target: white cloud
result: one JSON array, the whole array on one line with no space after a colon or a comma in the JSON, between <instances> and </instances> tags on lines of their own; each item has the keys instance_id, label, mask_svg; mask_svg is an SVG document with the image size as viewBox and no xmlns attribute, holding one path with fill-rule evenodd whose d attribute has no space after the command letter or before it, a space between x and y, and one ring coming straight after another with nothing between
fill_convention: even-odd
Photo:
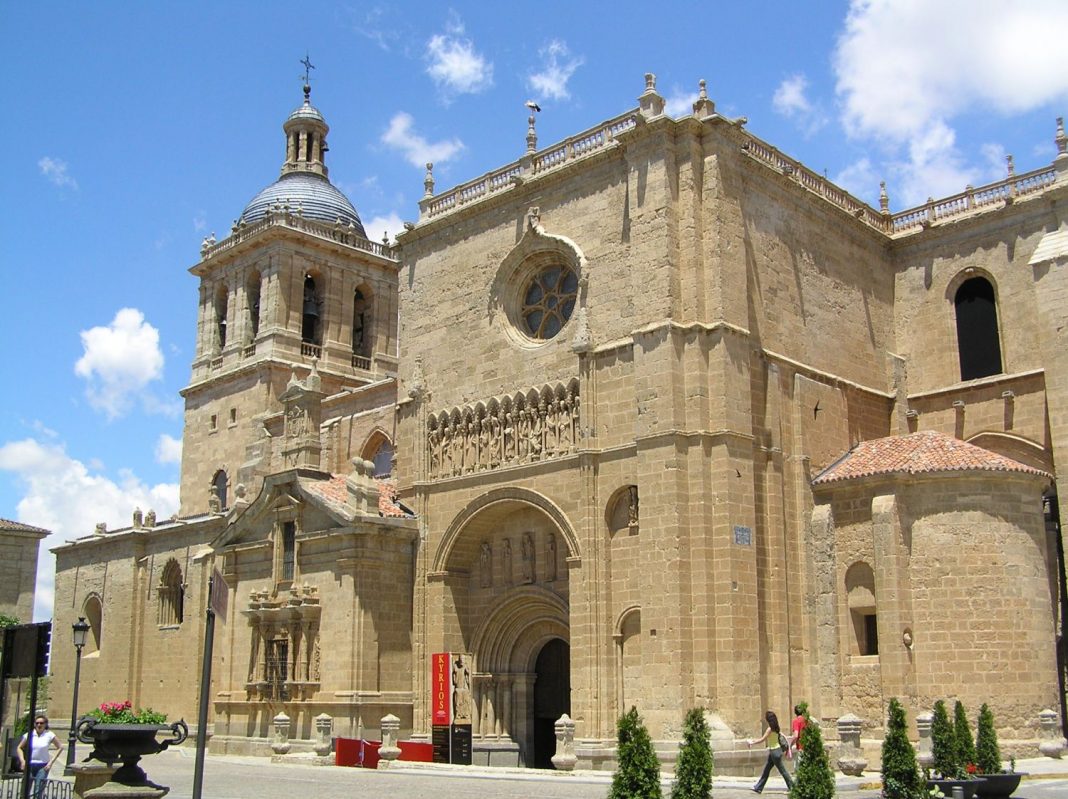
<instances>
[{"instance_id":1,"label":"white cloud","mask_svg":"<svg viewBox=\"0 0 1068 799\"><path fill-rule=\"evenodd\" d=\"M51 530L52 534L42 542L38 566L35 619L46 619L51 616L54 594L54 556L47 550L64 542L92 533L97 522L106 522L111 530L130 525L133 508L154 509L159 519L168 518L178 510L178 484L164 483L149 486L128 470L121 470L116 481L68 455L61 444L47 443L30 438L0 445L0 470L14 473L24 495L17 505L18 521Z\"/></svg>"},{"instance_id":2,"label":"white cloud","mask_svg":"<svg viewBox=\"0 0 1068 799\"><path fill-rule=\"evenodd\" d=\"M159 346L159 334L138 309L122 308L109 325L96 327L80 332L84 353L75 365L75 373L87 381L86 395L91 405L113 419L127 412L135 399L140 399L150 413L166 408L147 391L147 384L162 377L164 358Z\"/></svg>"},{"instance_id":3,"label":"white cloud","mask_svg":"<svg viewBox=\"0 0 1068 799\"><path fill-rule=\"evenodd\" d=\"M388 146L401 152L409 163L423 169L428 162L440 164L453 158L465 148L459 139L454 139L432 143L413 131L413 117L405 112L399 112L393 116L386 131L381 135L381 141Z\"/></svg>"},{"instance_id":4,"label":"white cloud","mask_svg":"<svg viewBox=\"0 0 1068 799\"><path fill-rule=\"evenodd\" d=\"M447 103L451 94L477 93L493 86L493 65L477 52L471 40L464 37L464 26L457 20L453 20L447 27L445 33L434 35L427 44L426 57L428 63L427 72L438 86L447 92L443 98Z\"/></svg>"},{"instance_id":5,"label":"white cloud","mask_svg":"<svg viewBox=\"0 0 1068 799\"><path fill-rule=\"evenodd\" d=\"M68 174L68 164L61 159L45 156L38 160L38 166L42 175L55 185L64 188L78 189L78 185L76 180L72 176Z\"/></svg>"},{"instance_id":6,"label":"white cloud","mask_svg":"<svg viewBox=\"0 0 1068 799\"><path fill-rule=\"evenodd\" d=\"M177 439L167 434L161 434L157 442L155 453L156 461L161 464L178 464L181 462L182 450L182 439Z\"/></svg>"},{"instance_id":7,"label":"white cloud","mask_svg":"<svg viewBox=\"0 0 1068 799\"><path fill-rule=\"evenodd\" d=\"M396 212L391 212L386 216L375 216L368 222L363 223L369 240L378 242L382 240L384 234L388 233L390 240L395 239L398 234L403 231L403 221Z\"/></svg>"},{"instance_id":8,"label":"white cloud","mask_svg":"<svg viewBox=\"0 0 1068 799\"><path fill-rule=\"evenodd\" d=\"M796 122L805 136L811 136L826 124L827 118L819 106L810 101L806 93L808 86L808 79L803 74L796 74L783 80L775 92L772 102L774 111Z\"/></svg>"},{"instance_id":9,"label":"white cloud","mask_svg":"<svg viewBox=\"0 0 1068 799\"><path fill-rule=\"evenodd\" d=\"M665 98L665 113L669 116L675 118L692 115L693 111L693 105L697 100L699 95L696 91L688 93L682 90L677 89Z\"/></svg>"},{"instance_id":10,"label":"white cloud","mask_svg":"<svg viewBox=\"0 0 1068 799\"><path fill-rule=\"evenodd\" d=\"M873 187L876 191L874 196L877 196L878 179L869 158L862 158L849 165L832 178L832 182L845 189L850 193L859 198L870 199L873 195Z\"/></svg>"},{"instance_id":11,"label":"white cloud","mask_svg":"<svg viewBox=\"0 0 1068 799\"><path fill-rule=\"evenodd\" d=\"M204 210L199 210L194 214L193 225L194 232L200 233L207 229L206 215Z\"/></svg>"},{"instance_id":12,"label":"white cloud","mask_svg":"<svg viewBox=\"0 0 1068 799\"><path fill-rule=\"evenodd\" d=\"M543 61L541 70L528 76L527 81L529 88L541 99L564 100L569 99L570 93L567 84L579 66L585 62L581 57L572 57L565 42L554 39L538 51Z\"/></svg>"},{"instance_id":13,"label":"white cloud","mask_svg":"<svg viewBox=\"0 0 1068 799\"><path fill-rule=\"evenodd\" d=\"M1068 49L1063 44L1063 31L1068 30L1068 5L1061 0L1032 0L1026 3L1005 3L998 0L853 0L833 59L844 127L851 136L875 138L892 149L887 168L901 176L905 203L922 202L927 196L960 191L984 171L969 164L957 146L951 120L967 110L1011 115L1068 98Z\"/></svg>"}]
</instances>

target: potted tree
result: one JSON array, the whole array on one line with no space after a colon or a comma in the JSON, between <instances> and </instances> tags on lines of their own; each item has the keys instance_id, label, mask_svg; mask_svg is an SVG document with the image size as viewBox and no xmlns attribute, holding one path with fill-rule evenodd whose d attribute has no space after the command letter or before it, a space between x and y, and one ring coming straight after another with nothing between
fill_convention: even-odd
<instances>
[{"instance_id":1,"label":"potted tree","mask_svg":"<svg viewBox=\"0 0 1068 799\"><path fill-rule=\"evenodd\" d=\"M671 799L708 799L712 793L713 755L710 738L710 732L703 710L699 708L692 708L687 714L684 724L683 742L677 761L675 779L671 794Z\"/></svg>"},{"instance_id":2,"label":"potted tree","mask_svg":"<svg viewBox=\"0 0 1068 799\"><path fill-rule=\"evenodd\" d=\"M920 799L926 795L917 765L915 752L907 735L907 728L904 709L895 697L889 701L886 735L882 747L882 796L886 799Z\"/></svg>"},{"instance_id":3,"label":"potted tree","mask_svg":"<svg viewBox=\"0 0 1068 799\"><path fill-rule=\"evenodd\" d=\"M609 799L661 799L662 795L660 783L660 765L647 730L634 706L618 720L617 769L613 777Z\"/></svg>"},{"instance_id":4,"label":"potted tree","mask_svg":"<svg viewBox=\"0 0 1068 799\"><path fill-rule=\"evenodd\" d=\"M1024 774L1012 770L1006 771L1002 769L1000 753L993 715L986 703L981 706L977 728L976 751L976 762L978 773L986 780L976 793L982 799L1004 799L1012 795L1017 788Z\"/></svg>"},{"instance_id":5,"label":"potted tree","mask_svg":"<svg viewBox=\"0 0 1068 799\"><path fill-rule=\"evenodd\" d=\"M165 714L146 709L135 711L129 701L121 702L106 702L77 721L76 730L78 740L94 747L88 759L95 759L111 765L121 761L123 765L112 775L111 781L128 786L143 786L149 784L145 773L137 764L142 756L161 752L171 745L183 742L189 733L184 720L167 725ZM172 738L157 742L157 733L170 729Z\"/></svg>"},{"instance_id":6,"label":"potted tree","mask_svg":"<svg viewBox=\"0 0 1068 799\"><path fill-rule=\"evenodd\" d=\"M932 736L932 744L933 770L937 776L927 780L928 789L937 787L945 796L951 796L954 787L961 786L965 799L972 799L983 781L969 772L961 756L961 745L956 730L949 719L944 701L938 700L934 706L931 732ZM972 764L972 773L976 770L976 765Z\"/></svg>"}]
</instances>

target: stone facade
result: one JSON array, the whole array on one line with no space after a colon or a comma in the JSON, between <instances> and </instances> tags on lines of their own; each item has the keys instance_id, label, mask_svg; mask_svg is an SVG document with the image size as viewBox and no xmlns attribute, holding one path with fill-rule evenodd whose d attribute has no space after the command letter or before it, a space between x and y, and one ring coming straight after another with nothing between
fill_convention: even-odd
<instances>
[{"instance_id":1,"label":"stone facade","mask_svg":"<svg viewBox=\"0 0 1068 799\"><path fill-rule=\"evenodd\" d=\"M854 714L877 728L893 695L917 713L941 696L991 704L1016 752L1036 747L1038 710L1059 704L1055 641L1061 622L1057 592L1058 462L1068 458L1068 367L1063 308L1068 306L1068 140L1060 130L1055 165L901 214L869 208L723 116L703 94L690 117L670 119L650 75L637 109L540 151L532 117L525 156L472 182L436 195L430 166L419 216L392 246L369 243L349 227L282 204L202 250L197 351L186 399L181 519L153 528L106 532L58 549L56 622L60 627L99 601L107 629L83 696L94 702L117 693L191 719L207 576L216 567L230 588L230 608L215 645L213 748L268 755L272 718L285 712L294 750L313 748L318 714L330 714L336 735L359 735L393 713L403 737L429 735L429 660L434 651L472 654L475 753L481 762L547 764L555 749L555 721L570 716L578 767L610 764L617 715L636 704L669 760L687 708L699 704L716 714L719 747L756 732L764 707L784 712L802 698L827 722ZM175 594L162 572L173 558L187 587L186 617L176 628L157 605ZM60 658L54 683L59 708L70 678ZM908 470L892 459L906 449Z\"/></svg>"},{"instance_id":2,"label":"stone facade","mask_svg":"<svg viewBox=\"0 0 1068 799\"><path fill-rule=\"evenodd\" d=\"M48 535L50 531L13 521L0 518L0 613L18 619L20 623L32 622L34 604L40 541Z\"/></svg>"}]
</instances>

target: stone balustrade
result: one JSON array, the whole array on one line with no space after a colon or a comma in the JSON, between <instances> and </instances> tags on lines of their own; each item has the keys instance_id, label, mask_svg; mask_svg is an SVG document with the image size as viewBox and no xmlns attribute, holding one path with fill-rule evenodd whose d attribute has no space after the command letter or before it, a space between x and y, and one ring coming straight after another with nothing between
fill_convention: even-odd
<instances>
[{"instance_id":1,"label":"stone balustrade","mask_svg":"<svg viewBox=\"0 0 1068 799\"><path fill-rule=\"evenodd\" d=\"M339 223L331 224L303 218L299 212L293 212L287 208L273 208L266 218L251 224L239 220L233 228L229 237L217 242L210 238L205 240L201 248L201 260L207 260L226 251L272 227L283 227L300 231L318 238L334 242L395 261L397 257L392 247L387 244L371 241L357 234L354 226L347 226Z\"/></svg>"},{"instance_id":2,"label":"stone balustrade","mask_svg":"<svg viewBox=\"0 0 1068 799\"><path fill-rule=\"evenodd\" d=\"M636 111L630 111L524 158L481 176L440 194L424 198L420 203L420 218L424 220L434 218L453 211L464 205L508 189L525 176L543 174L587 157L608 147L620 133L636 126Z\"/></svg>"}]
</instances>

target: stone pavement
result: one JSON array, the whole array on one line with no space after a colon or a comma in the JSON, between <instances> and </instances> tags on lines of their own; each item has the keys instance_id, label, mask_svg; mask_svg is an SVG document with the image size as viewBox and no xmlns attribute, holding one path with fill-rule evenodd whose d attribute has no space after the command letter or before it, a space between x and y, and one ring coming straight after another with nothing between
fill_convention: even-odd
<instances>
[{"instance_id":1,"label":"stone pavement","mask_svg":"<svg viewBox=\"0 0 1068 799\"><path fill-rule=\"evenodd\" d=\"M552 771L423 765L382 771L270 762L267 758L224 756L209 756L205 766L204 799L291 799L295 796L349 799L354 796L395 797L399 799L506 799L603 799L607 796L612 774L605 772L580 772L568 775ZM179 747L141 761L151 780L171 788L169 799L191 799L194 756L193 748ZM1017 792L1016 797L1053 797L1068 794L1068 761L1043 759L1017 761L1017 769L1032 775ZM837 775L837 791L847 799L876 799L879 795L879 775L875 771L859 779ZM714 799L751 799L753 778L715 777ZM775 775L764 792L767 797L786 797L785 784ZM663 780L665 798L670 795L670 780Z\"/></svg>"}]
</instances>

